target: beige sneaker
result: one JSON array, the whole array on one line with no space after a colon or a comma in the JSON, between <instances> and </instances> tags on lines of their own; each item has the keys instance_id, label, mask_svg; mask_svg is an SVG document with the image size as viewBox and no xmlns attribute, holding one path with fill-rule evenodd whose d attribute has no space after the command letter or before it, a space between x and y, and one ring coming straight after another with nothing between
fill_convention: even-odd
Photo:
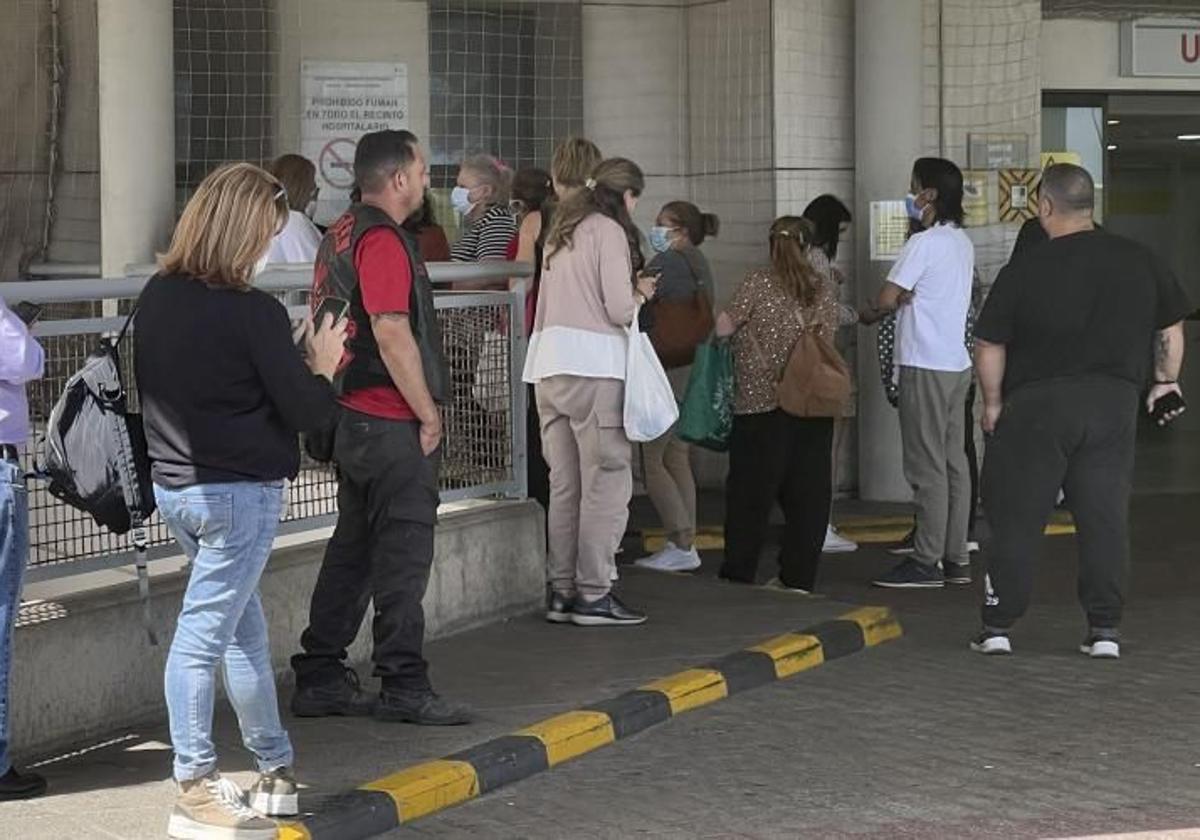
<instances>
[{"instance_id":1,"label":"beige sneaker","mask_svg":"<svg viewBox=\"0 0 1200 840\"><path fill-rule=\"evenodd\" d=\"M253 810L270 817L291 817L299 814L298 801L298 786L289 768L283 767L267 772L260 772L254 783L248 791L248 804Z\"/></svg>"},{"instance_id":2,"label":"beige sneaker","mask_svg":"<svg viewBox=\"0 0 1200 840\"><path fill-rule=\"evenodd\" d=\"M180 783L177 801L169 820L168 835L176 840L277 840L277 828L274 822L259 815L243 804L244 794L233 781L223 778L215 771L208 776Z\"/></svg>"}]
</instances>

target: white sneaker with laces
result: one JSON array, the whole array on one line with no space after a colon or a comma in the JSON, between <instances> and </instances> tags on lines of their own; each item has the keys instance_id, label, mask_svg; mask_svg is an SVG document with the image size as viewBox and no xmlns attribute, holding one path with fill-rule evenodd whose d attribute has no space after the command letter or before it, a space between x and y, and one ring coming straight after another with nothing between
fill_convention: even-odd
<instances>
[{"instance_id":1,"label":"white sneaker with laces","mask_svg":"<svg viewBox=\"0 0 1200 840\"><path fill-rule=\"evenodd\" d=\"M1118 640L1109 638L1097 637L1090 637L1080 645L1080 652L1096 659L1120 659L1120 645Z\"/></svg>"},{"instance_id":2,"label":"white sneaker with laces","mask_svg":"<svg viewBox=\"0 0 1200 840\"><path fill-rule=\"evenodd\" d=\"M822 550L825 553L848 553L857 551L859 547L857 543L841 535L833 525L828 524L826 533Z\"/></svg>"},{"instance_id":3,"label":"white sneaker with laces","mask_svg":"<svg viewBox=\"0 0 1200 840\"><path fill-rule=\"evenodd\" d=\"M641 558L634 564L639 567L658 571L675 572L682 572L693 571L701 567L701 560L695 548L685 550L668 541L665 547L660 551L648 557Z\"/></svg>"}]
</instances>

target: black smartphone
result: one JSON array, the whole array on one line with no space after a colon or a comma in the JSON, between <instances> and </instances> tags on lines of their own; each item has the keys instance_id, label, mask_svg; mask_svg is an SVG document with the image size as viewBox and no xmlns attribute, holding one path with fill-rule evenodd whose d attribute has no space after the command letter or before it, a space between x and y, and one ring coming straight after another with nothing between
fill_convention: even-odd
<instances>
[{"instance_id":1,"label":"black smartphone","mask_svg":"<svg viewBox=\"0 0 1200 840\"><path fill-rule=\"evenodd\" d=\"M32 326L38 319L44 310L44 306L27 301L21 301L14 306L12 311L17 315L20 320L28 326Z\"/></svg>"},{"instance_id":2,"label":"black smartphone","mask_svg":"<svg viewBox=\"0 0 1200 840\"><path fill-rule=\"evenodd\" d=\"M346 316L350 305L349 301L338 297L328 296L323 299L314 316L314 328L319 329L324 322L328 314L333 316L332 322L335 324Z\"/></svg>"},{"instance_id":3,"label":"black smartphone","mask_svg":"<svg viewBox=\"0 0 1200 840\"><path fill-rule=\"evenodd\" d=\"M1150 416L1157 425L1164 426L1171 422L1165 418L1169 414L1186 408L1186 401L1178 392L1169 392L1155 402Z\"/></svg>"}]
</instances>

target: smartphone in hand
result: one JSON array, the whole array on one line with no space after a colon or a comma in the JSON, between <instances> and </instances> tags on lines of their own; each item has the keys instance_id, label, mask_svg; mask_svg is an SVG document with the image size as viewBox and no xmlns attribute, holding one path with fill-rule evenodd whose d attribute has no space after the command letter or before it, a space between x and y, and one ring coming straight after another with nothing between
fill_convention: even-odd
<instances>
[{"instance_id":1,"label":"smartphone in hand","mask_svg":"<svg viewBox=\"0 0 1200 840\"><path fill-rule=\"evenodd\" d=\"M1186 409L1186 401L1179 393L1172 391L1159 398L1154 404L1150 415L1154 423L1160 427L1168 425L1174 418L1167 419L1167 415Z\"/></svg>"},{"instance_id":2,"label":"smartphone in hand","mask_svg":"<svg viewBox=\"0 0 1200 840\"><path fill-rule=\"evenodd\" d=\"M314 314L314 328L319 330L328 315L333 315L332 323L336 324L345 317L351 304L347 300L327 295L322 301Z\"/></svg>"}]
</instances>

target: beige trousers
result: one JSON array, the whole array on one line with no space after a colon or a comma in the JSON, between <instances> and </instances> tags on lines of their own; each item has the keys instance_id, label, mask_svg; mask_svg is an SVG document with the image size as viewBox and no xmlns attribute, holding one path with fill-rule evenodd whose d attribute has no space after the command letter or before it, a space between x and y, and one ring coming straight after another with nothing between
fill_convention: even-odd
<instances>
[{"instance_id":1,"label":"beige trousers","mask_svg":"<svg viewBox=\"0 0 1200 840\"><path fill-rule=\"evenodd\" d=\"M647 491L667 533L667 538L679 548L686 550L693 548L696 528L696 488L690 460L690 446L676 437L673 428L660 438L641 445L644 479Z\"/></svg>"},{"instance_id":2,"label":"beige trousers","mask_svg":"<svg viewBox=\"0 0 1200 840\"><path fill-rule=\"evenodd\" d=\"M557 376L540 381L535 388L541 427L543 454L550 470L547 576L554 591L567 594L576 592L590 600L605 595L610 590L616 550L624 535L632 489L632 448L624 433L623 418L624 383L620 380Z\"/></svg>"}]
</instances>

